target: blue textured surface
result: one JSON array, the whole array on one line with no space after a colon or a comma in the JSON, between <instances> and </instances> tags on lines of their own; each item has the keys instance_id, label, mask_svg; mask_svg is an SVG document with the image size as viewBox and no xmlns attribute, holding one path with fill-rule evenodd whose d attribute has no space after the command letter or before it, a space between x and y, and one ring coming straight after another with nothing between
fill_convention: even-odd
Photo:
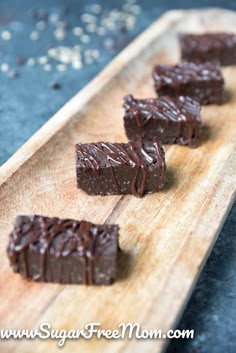
<instances>
[{"instance_id":1,"label":"blue textured surface","mask_svg":"<svg viewBox=\"0 0 236 353\"><path fill-rule=\"evenodd\" d=\"M4 162L70 98L87 83L133 38L164 12L174 8L184 8L217 6L236 10L236 1L205 1L201 0L185 1L147 0L139 3L142 7L142 15L137 17L137 26L131 31L116 38L116 46L110 51L104 50L102 38L92 38L90 45L99 49L101 56L94 65L88 65L78 72L68 68L66 73L53 71L45 73L39 65L32 67L25 65L17 69L21 75L17 78L12 80L5 74L1 73L0 98L0 165ZM236 303L235 299L236 287L236 277L234 269L236 265L236 245L235 241L236 225L236 205L234 205L198 283L181 321L179 327L184 328L195 329L195 339L186 341L179 340L170 344L167 352L184 353L236 353L236 320ZM33 6L32 0L14 0L8 1L0 0L0 30L9 29L13 35L11 42L0 40L0 63L7 62L11 67L15 67L15 55L22 55L26 57L44 55L49 45L56 45L49 28L44 31L40 40L34 42L29 39L29 35L34 29L35 21L27 15L28 9ZM88 10L90 2L83 0L77 1L41 0L36 7L56 12L61 6L68 5L69 12L66 17L68 24L72 26L78 25L79 15ZM106 9L122 6L123 1L103 1L99 0L95 2L100 4ZM69 35L60 45L74 45L78 39ZM53 90L48 84L54 80L63 83L61 89Z\"/></svg>"}]
</instances>

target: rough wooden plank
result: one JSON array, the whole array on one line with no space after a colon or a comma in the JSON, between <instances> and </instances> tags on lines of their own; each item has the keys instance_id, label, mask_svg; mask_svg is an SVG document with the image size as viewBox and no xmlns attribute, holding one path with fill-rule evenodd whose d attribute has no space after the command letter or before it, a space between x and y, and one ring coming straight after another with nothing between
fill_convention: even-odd
<instances>
[{"instance_id":1,"label":"rough wooden plank","mask_svg":"<svg viewBox=\"0 0 236 353\"><path fill-rule=\"evenodd\" d=\"M115 59L99 76L64 107L0 169L0 202L1 206L0 225L1 232L0 245L0 328L35 328L42 322L50 322L53 328L61 329L82 328L88 322L101 322L103 328L116 328L120 322L138 322L145 328L156 328L165 331L174 326L187 301L189 294L212 247L235 196L236 174L236 158L235 154L236 136L235 120L236 98L236 68L225 68L224 73L231 98L226 105L204 107L202 113L205 129L203 145L194 150L178 146L166 147L168 171L166 188L161 192L140 199L130 196L91 197L76 189L74 158L74 143L79 142L102 141L126 141L123 128L121 103L123 94L130 93L141 97L154 96L153 85L150 75L151 68L155 62L173 62L178 60L176 33L181 30L197 31L214 30L236 30L236 13L222 10L191 11L174 11L167 14L155 23ZM97 222L118 222L121 227L121 246L123 252L119 260L119 280L111 287L64 286L26 282L9 269L5 251L9 232L14 218L19 213L34 213L62 217L83 218ZM66 343L63 352L84 352L160 352L164 345L164 341L98 341ZM57 352L56 342L40 342L36 340L0 342L1 352Z\"/></svg>"}]
</instances>

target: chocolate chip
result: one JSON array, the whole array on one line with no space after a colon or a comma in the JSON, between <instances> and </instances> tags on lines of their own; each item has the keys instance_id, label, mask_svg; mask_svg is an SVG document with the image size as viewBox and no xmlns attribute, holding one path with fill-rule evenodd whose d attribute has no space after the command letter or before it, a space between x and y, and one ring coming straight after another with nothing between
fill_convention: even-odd
<instances>
[{"instance_id":1,"label":"chocolate chip","mask_svg":"<svg viewBox=\"0 0 236 353\"><path fill-rule=\"evenodd\" d=\"M127 27L125 23L124 22L120 22L118 25L118 27L119 31L123 33L127 32Z\"/></svg>"},{"instance_id":2,"label":"chocolate chip","mask_svg":"<svg viewBox=\"0 0 236 353\"><path fill-rule=\"evenodd\" d=\"M8 75L10 78L16 78L20 75L19 74L17 71L13 70L11 70Z\"/></svg>"},{"instance_id":3,"label":"chocolate chip","mask_svg":"<svg viewBox=\"0 0 236 353\"><path fill-rule=\"evenodd\" d=\"M37 9L31 8L30 10L29 8L28 15L35 19L40 20L45 20L45 22L48 18L48 12L43 9Z\"/></svg>"},{"instance_id":4,"label":"chocolate chip","mask_svg":"<svg viewBox=\"0 0 236 353\"><path fill-rule=\"evenodd\" d=\"M16 62L18 65L22 65L25 64L26 60L25 59L22 55L18 55L17 57L16 55Z\"/></svg>"},{"instance_id":5,"label":"chocolate chip","mask_svg":"<svg viewBox=\"0 0 236 353\"><path fill-rule=\"evenodd\" d=\"M65 5L63 5L60 10L61 14L65 16L69 14L70 10L69 12L69 7Z\"/></svg>"},{"instance_id":6,"label":"chocolate chip","mask_svg":"<svg viewBox=\"0 0 236 353\"><path fill-rule=\"evenodd\" d=\"M28 11L28 14L30 17L37 18L37 10L32 8L31 7Z\"/></svg>"},{"instance_id":7,"label":"chocolate chip","mask_svg":"<svg viewBox=\"0 0 236 353\"><path fill-rule=\"evenodd\" d=\"M48 15L47 11L43 10L44 9L39 9L37 12L37 18L40 20L46 20L48 19Z\"/></svg>"},{"instance_id":8,"label":"chocolate chip","mask_svg":"<svg viewBox=\"0 0 236 353\"><path fill-rule=\"evenodd\" d=\"M61 84L57 81L53 81L50 83L50 87L53 89L60 89L61 88Z\"/></svg>"}]
</instances>

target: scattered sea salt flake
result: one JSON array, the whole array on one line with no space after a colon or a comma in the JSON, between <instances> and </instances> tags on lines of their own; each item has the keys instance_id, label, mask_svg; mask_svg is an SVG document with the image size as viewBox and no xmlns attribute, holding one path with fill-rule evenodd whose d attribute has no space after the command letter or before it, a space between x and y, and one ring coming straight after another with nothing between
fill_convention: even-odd
<instances>
[{"instance_id":1,"label":"scattered sea salt flake","mask_svg":"<svg viewBox=\"0 0 236 353\"><path fill-rule=\"evenodd\" d=\"M46 22L42 21L38 21L40 22L37 22L36 27L37 29L42 31L43 30L46 28Z\"/></svg>"},{"instance_id":2,"label":"scattered sea salt flake","mask_svg":"<svg viewBox=\"0 0 236 353\"><path fill-rule=\"evenodd\" d=\"M57 71L62 72L67 70L67 66L63 64L58 64L56 67Z\"/></svg>"},{"instance_id":3,"label":"scattered sea salt flake","mask_svg":"<svg viewBox=\"0 0 236 353\"><path fill-rule=\"evenodd\" d=\"M43 65L45 66L43 67L45 71L51 71L52 70L52 66L49 64L45 64L47 65Z\"/></svg>"},{"instance_id":4,"label":"scattered sea salt flake","mask_svg":"<svg viewBox=\"0 0 236 353\"><path fill-rule=\"evenodd\" d=\"M9 65L6 63L2 63L1 66L1 71L4 72L8 72L9 70Z\"/></svg>"},{"instance_id":5,"label":"scattered sea salt flake","mask_svg":"<svg viewBox=\"0 0 236 353\"><path fill-rule=\"evenodd\" d=\"M32 66L34 66L36 62L34 58L29 58L27 61L27 65Z\"/></svg>"},{"instance_id":6,"label":"scattered sea salt flake","mask_svg":"<svg viewBox=\"0 0 236 353\"><path fill-rule=\"evenodd\" d=\"M75 27L72 29L72 33L76 36L81 36L83 33L83 29L80 27Z\"/></svg>"},{"instance_id":7,"label":"scattered sea salt flake","mask_svg":"<svg viewBox=\"0 0 236 353\"><path fill-rule=\"evenodd\" d=\"M89 43L90 41L90 37L87 35L85 34L80 37L82 38L80 38L82 43Z\"/></svg>"},{"instance_id":8,"label":"scattered sea salt flake","mask_svg":"<svg viewBox=\"0 0 236 353\"><path fill-rule=\"evenodd\" d=\"M43 56L38 58L38 62L43 65L47 63L48 61L48 60L47 56Z\"/></svg>"},{"instance_id":9,"label":"scattered sea salt flake","mask_svg":"<svg viewBox=\"0 0 236 353\"><path fill-rule=\"evenodd\" d=\"M54 31L54 35L57 40L64 40L65 38L66 33L64 29L60 28L59 28Z\"/></svg>"},{"instance_id":10,"label":"scattered sea salt flake","mask_svg":"<svg viewBox=\"0 0 236 353\"><path fill-rule=\"evenodd\" d=\"M100 14L102 10L102 7L98 4L92 4L90 8L92 13L96 14Z\"/></svg>"},{"instance_id":11,"label":"scattered sea salt flake","mask_svg":"<svg viewBox=\"0 0 236 353\"><path fill-rule=\"evenodd\" d=\"M1 34L2 39L6 41L12 40L11 39L12 37L11 32L4 30Z\"/></svg>"},{"instance_id":12,"label":"scattered sea salt flake","mask_svg":"<svg viewBox=\"0 0 236 353\"><path fill-rule=\"evenodd\" d=\"M34 41L39 40L40 36L38 32L37 31L33 31L30 35L30 39Z\"/></svg>"}]
</instances>

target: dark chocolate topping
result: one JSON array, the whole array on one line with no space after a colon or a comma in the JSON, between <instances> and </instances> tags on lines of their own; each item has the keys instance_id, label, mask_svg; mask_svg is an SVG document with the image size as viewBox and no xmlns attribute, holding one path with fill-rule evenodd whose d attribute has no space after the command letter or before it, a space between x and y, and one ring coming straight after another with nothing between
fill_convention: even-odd
<instances>
[{"instance_id":1,"label":"dark chocolate topping","mask_svg":"<svg viewBox=\"0 0 236 353\"><path fill-rule=\"evenodd\" d=\"M131 167L141 166L142 168L146 168L151 165L154 165L160 161L161 147L157 141L152 143L143 143L140 141L136 142L120 143L107 143L101 142L97 143L81 144L76 144L77 160L84 169L90 169L98 170L101 166L114 167L118 166L123 165Z\"/></svg>"},{"instance_id":2,"label":"dark chocolate topping","mask_svg":"<svg viewBox=\"0 0 236 353\"><path fill-rule=\"evenodd\" d=\"M173 85L171 84L177 85L185 83L191 81L206 81L215 80L224 81L221 73L220 66L211 63L197 64L189 62L184 62L176 65L155 65L153 72L153 77L155 81L157 88L165 85Z\"/></svg>"},{"instance_id":3,"label":"dark chocolate topping","mask_svg":"<svg viewBox=\"0 0 236 353\"><path fill-rule=\"evenodd\" d=\"M15 227L10 237L9 251L20 252L25 249L30 248L42 254L48 252L56 257L67 256L74 252L75 252L80 256L85 256L89 257L97 255L99 253L106 253L109 241L117 235L118 226L110 225L95 225L86 221L81 221L81 222L69 219L62 220L57 218L52 218L35 215L36 216L18 216L16 220Z\"/></svg>"},{"instance_id":4,"label":"dark chocolate topping","mask_svg":"<svg viewBox=\"0 0 236 353\"><path fill-rule=\"evenodd\" d=\"M231 47L236 45L236 35L232 33L231 33L217 32L219 33L215 33L193 34L188 34L183 33L179 34L180 39L184 41L188 46L190 50L195 49L197 49L201 51L208 51L210 48L218 50L222 47Z\"/></svg>"},{"instance_id":5,"label":"dark chocolate topping","mask_svg":"<svg viewBox=\"0 0 236 353\"><path fill-rule=\"evenodd\" d=\"M135 114L137 126L142 127L146 125L151 119L156 118L167 121L184 122L192 123L196 124L201 122L199 112L200 114L200 104L194 100L189 97L183 96L176 98L164 97L160 97L156 99L136 99L131 95L127 95L129 96L124 97L124 102L123 106L126 113L131 113L131 118Z\"/></svg>"},{"instance_id":6,"label":"dark chocolate topping","mask_svg":"<svg viewBox=\"0 0 236 353\"><path fill-rule=\"evenodd\" d=\"M147 169L152 169L158 167L165 169L164 150L158 141L148 142L137 141L139 142L117 143L104 143L104 142L84 144L77 144L76 149L77 167L81 169L82 168L84 173L91 169L94 172L99 173L102 167L107 167L111 168L112 175L117 188L117 192L119 193L119 189L116 181L114 177L113 168L120 166L124 166L133 168L136 170L134 178L131 185L132 193L137 196L142 196L144 193ZM139 178L139 173L141 173L141 178Z\"/></svg>"}]
</instances>

